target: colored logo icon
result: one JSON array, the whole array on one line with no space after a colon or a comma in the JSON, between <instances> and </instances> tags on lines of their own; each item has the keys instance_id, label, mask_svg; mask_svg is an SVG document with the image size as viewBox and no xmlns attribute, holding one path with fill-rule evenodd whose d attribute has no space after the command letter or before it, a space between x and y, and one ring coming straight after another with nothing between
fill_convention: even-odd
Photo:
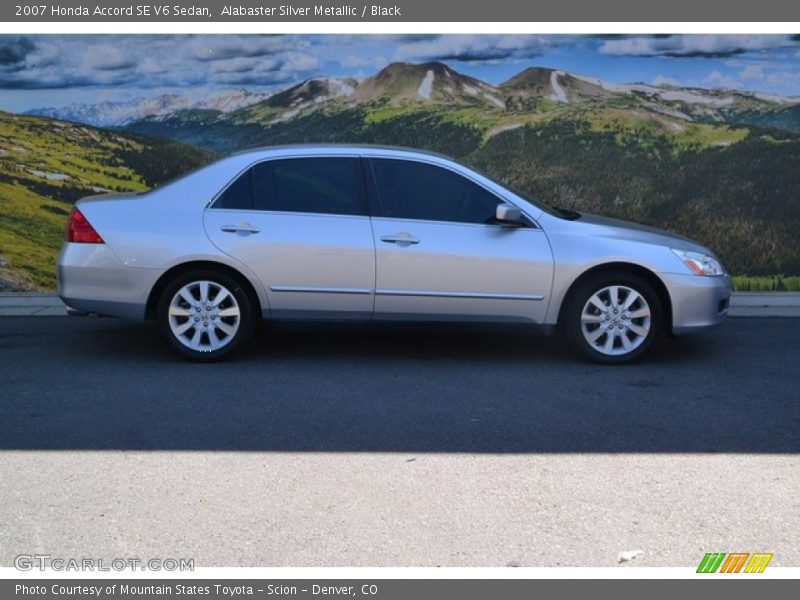
<instances>
[{"instance_id":1,"label":"colored logo icon","mask_svg":"<svg viewBox=\"0 0 800 600\"><path fill-rule=\"evenodd\" d=\"M696 570L697 573L763 573L773 557L773 553L706 553Z\"/></svg>"}]
</instances>

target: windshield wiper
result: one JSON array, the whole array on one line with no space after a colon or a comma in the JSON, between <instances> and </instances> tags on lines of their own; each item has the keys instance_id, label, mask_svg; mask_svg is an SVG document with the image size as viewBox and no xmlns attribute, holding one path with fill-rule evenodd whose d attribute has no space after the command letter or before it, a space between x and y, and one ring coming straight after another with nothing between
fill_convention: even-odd
<instances>
[{"instance_id":1,"label":"windshield wiper","mask_svg":"<svg viewBox=\"0 0 800 600\"><path fill-rule=\"evenodd\" d=\"M568 220L576 220L581 217L581 213L568 209L552 205L551 204L551 208L556 211L559 215Z\"/></svg>"}]
</instances>

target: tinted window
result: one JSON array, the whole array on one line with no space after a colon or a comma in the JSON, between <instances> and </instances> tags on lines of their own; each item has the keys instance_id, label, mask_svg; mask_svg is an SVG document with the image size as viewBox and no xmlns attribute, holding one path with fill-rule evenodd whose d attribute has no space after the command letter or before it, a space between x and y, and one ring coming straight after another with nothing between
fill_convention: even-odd
<instances>
[{"instance_id":1,"label":"tinted window","mask_svg":"<svg viewBox=\"0 0 800 600\"><path fill-rule=\"evenodd\" d=\"M252 209L253 205L252 169L249 169L244 173L231 184L225 190L218 198L214 204L214 208L240 209L247 210Z\"/></svg>"},{"instance_id":2,"label":"tinted window","mask_svg":"<svg viewBox=\"0 0 800 600\"><path fill-rule=\"evenodd\" d=\"M260 210L338 214L362 214L361 203L361 178L358 160L350 158L297 158L262 162L254 167L255 207Z\"/></svg>"},{"instance_id":3,"label":"tinted window","mask_svg":"<svg viewBox=\"0 0 800 600\"><path fill-rule=\"evenodd\" d=\"M485 224L494 217L496 208L500 201L497 197L480 186L449 170L419 162L388 159L372 159L374 177L378 188L378 210L379 216L439 221L448 221Z\"/></svg>"}]
</instances>

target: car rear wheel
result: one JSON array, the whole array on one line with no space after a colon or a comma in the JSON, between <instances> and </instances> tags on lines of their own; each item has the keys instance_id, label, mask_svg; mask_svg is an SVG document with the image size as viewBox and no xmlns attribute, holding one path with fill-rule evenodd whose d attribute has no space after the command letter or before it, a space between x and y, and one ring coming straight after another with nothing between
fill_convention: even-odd
<instances>
[{"instance_id":1,"label":"car rear wheel","mask_svg":"<svg viewBox=\"0 0 800 600\"><path fill-rule=\"evenodd\" d=\"M247 292L236 279L224 273L206 270L185 273L177 277L163 289L158 305L157 316L160 331L172 349L185 358L197 361L213 361L228 355L241 346L252 334L255 322L252 303Z\"/></svg>"},{"instance_id":2,"label":"car rear wheel","mask_svg":"<svg viewBox=\"0 0 800 600\"><path fill-rule=\"evenodd\" d=\"M586 281L572 294L565 312L567 332L572 346L589 359L602 364L620 364L634 361L644 354L660 334L663 323L663 308L657 293L646 280L634 274L621 272L600 274Z\"/></svg>"}]
</instances>

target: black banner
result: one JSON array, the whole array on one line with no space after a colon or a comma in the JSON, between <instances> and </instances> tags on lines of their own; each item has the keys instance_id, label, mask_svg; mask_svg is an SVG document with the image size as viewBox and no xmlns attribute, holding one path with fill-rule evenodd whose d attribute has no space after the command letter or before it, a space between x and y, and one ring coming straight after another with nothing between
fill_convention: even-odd
<instances>
[{"instance_id":1,"label":"black banner","mask_svg":"<svg viewBox=\"0 0 800 600\"><path fill-rule=\"evenodd\" d=\"M537 597L564 596L579 598L613 597L618 598L660 598L691 597L711 594L731 600L772 593L776 597L793 597L790 586L797 587L792 580L762 579L758 583L753 579L727 578L707 576L701 584L696 579L676 580L536 580L514 579L499 580L353 579L306 580L144 580L129 579L109 580L7 580L0 582L0 597L5 599L100 600L168 600L184 598L201 598L209 600L300 600L356 598L362 600L440 600L447 597L463 600L498 598L505 600L530 600Z\"/></svg>"},{"instance_id":2,"label":"black banner","mask_svg":"<svg viewBox=\"0 0 800 600\"><path fill-rule=\"evenodd\" d=\"M722 4L709 0L674 0L668 3L642 2L638 0L562 0L558 2L520 2L516 0L494 0L488 3L471 0L455 2L419 0L399 0L382 3L328 1L310 2L301 0L274 2L247 0L225 3L200 0L146 4L122 0L102 0L95 2L76 0L58 0L50 3L38 1L0 4L0 20L22 22L267 22L589 22L798 22L798 5L784 0L761 0L755 10L753 3L736 0Z\"/></svg>"}]
</instances>

